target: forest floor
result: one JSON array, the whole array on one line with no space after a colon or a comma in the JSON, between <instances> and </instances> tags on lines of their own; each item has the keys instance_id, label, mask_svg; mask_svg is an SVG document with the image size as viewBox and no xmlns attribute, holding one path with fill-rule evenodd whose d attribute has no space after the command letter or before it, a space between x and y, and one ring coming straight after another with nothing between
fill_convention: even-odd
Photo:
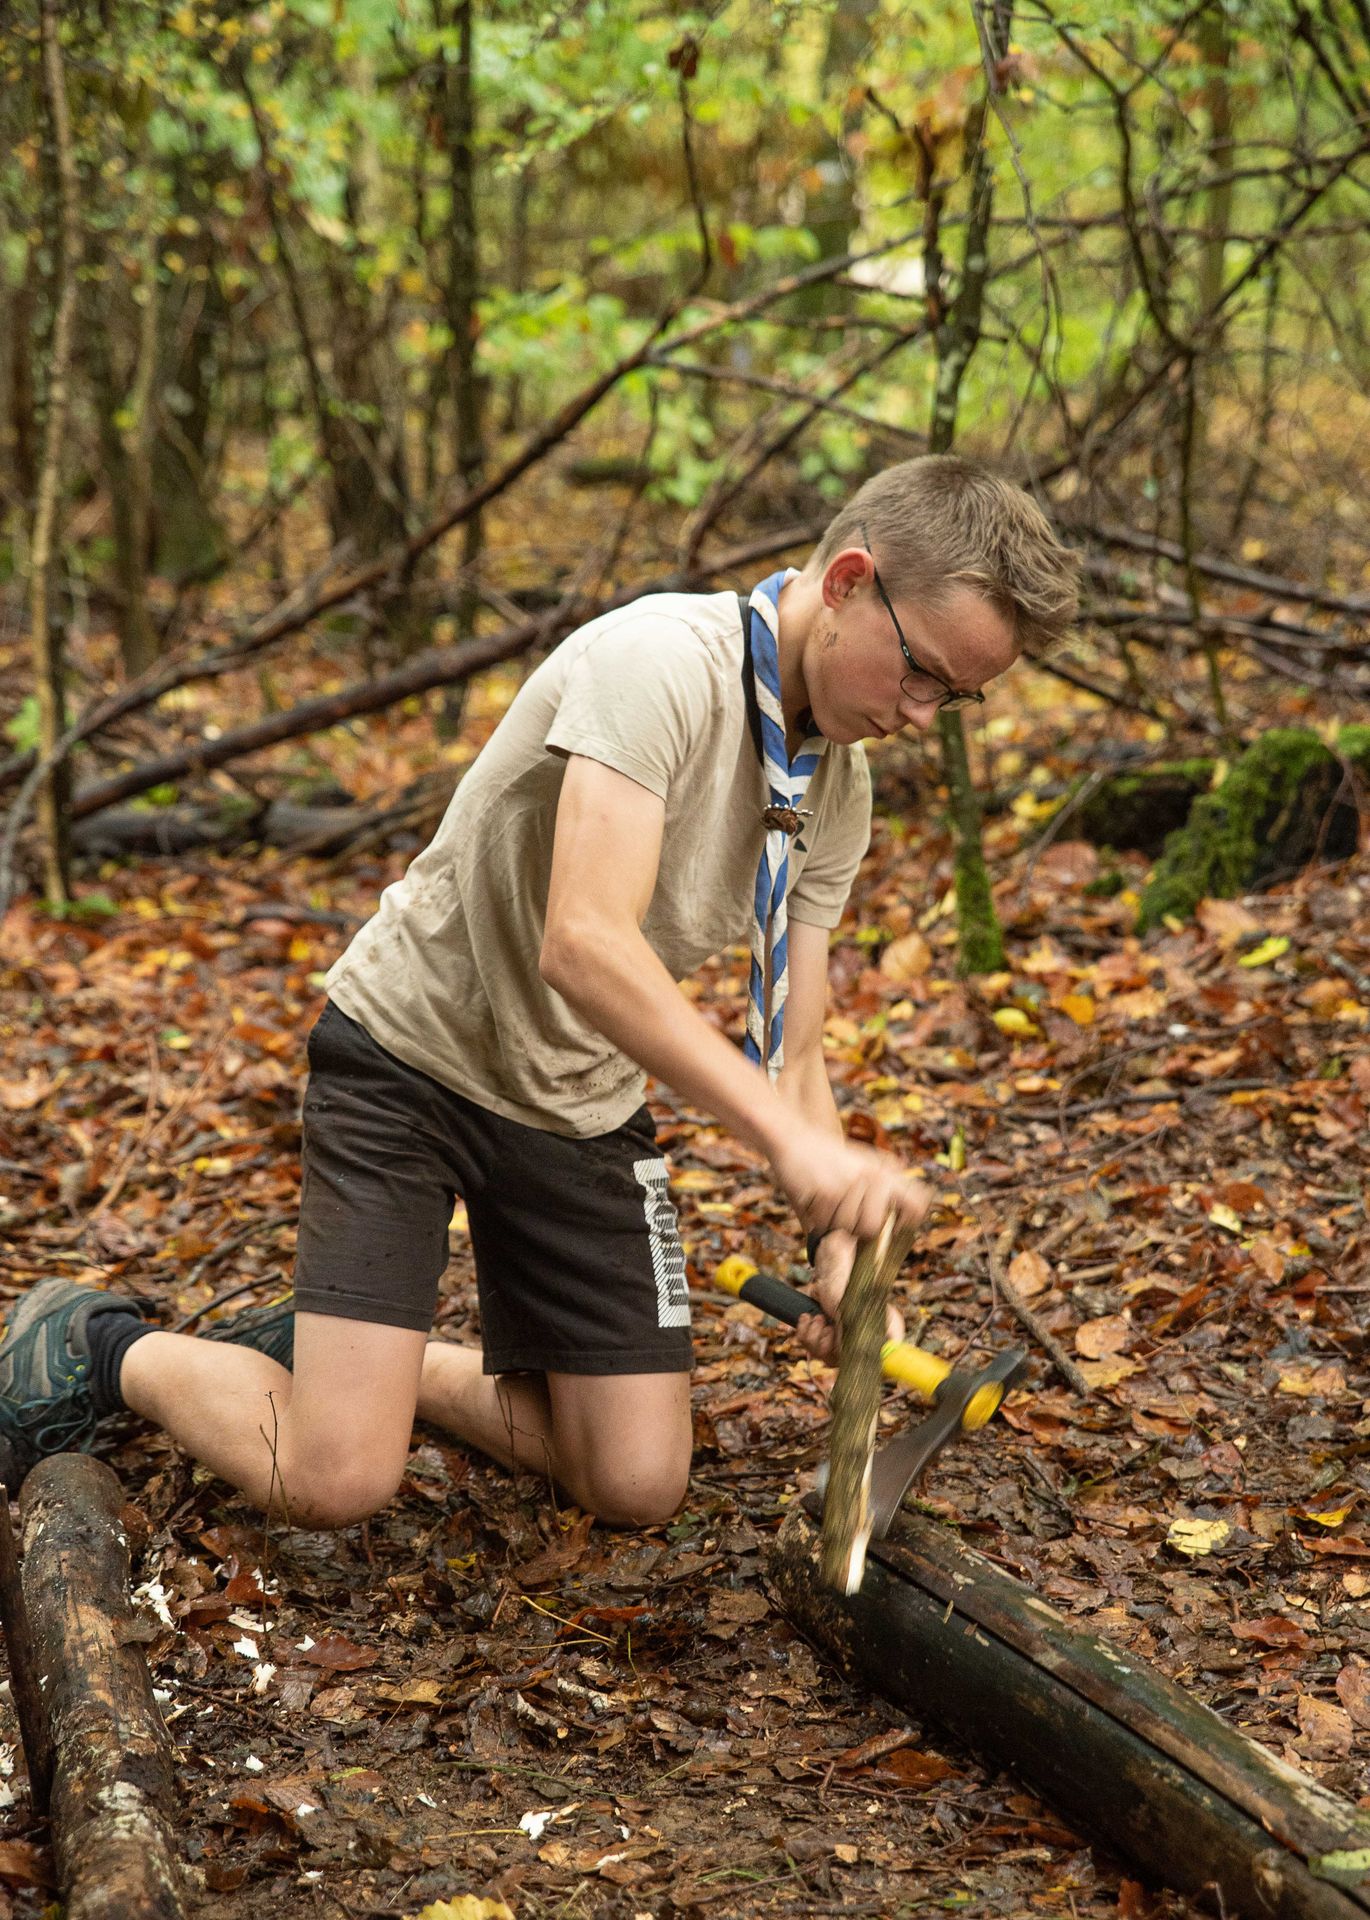
<instances>
[{"instance_id":1,"label":"forest floor","mask_svg":"<svg viewBox=\"0 0 1370 1920\"><path fill-rule=\"evenodd\" d=\"M992 1283L999 1264L1078 1360L1089 1392L1072 1392L1041 1352L999 1421L937 1462L923 1504L1064 1612L1150 1660L1228 1718L1347 1796L1370 1804L1370 1391L1363 1330L1370 1289L1370 858L1363 856L1138 942L1131 931L1144 861L1122 857L1109 895L1095 850L1062 835L1033 852L1039 778L1063 778L1141 726L1026 673L992 698L981 738L995 781L1022 791L987 829L1010 960L1002 975L956 979L945 838L927 749L902 740L876 750L877 832L834 952L829 1062L852 1128L935 1175L942 1202L900 1284L911 1333L948 1356L1024 1337ZM511 1477L422 1429L399 1497L368 1526L335 1534L273 1531L163 1439L129 1424L103 1447L126 1488L138 1602L159 1628L148 1654L177 1751L186 1857L202 1880L204 1920L406 1915L471 1894L529 1920L670 1915L1180 1915L1181 1900L1143 1887L992 1763L841 1678L788 1627L765 1590L765 1544L822 1457L829 1378L786 1334L710 1287L717 1262L735 1249L784 1270L796 1259L793 1222L752 1154L656 1089L654 1103L688 1251L696 1333L696 1472L674 1523L629 1534L593 1526L532 1476ZM108 898L98 919L59 921L20 901L4 929L5 1052L0 1072L0 1303L52 1272L135 1291L167 1318L277 1297L289 1285L305 1042L328 966L409 855L403 848L306 861L279 854L140 863L88 881ZM422 709L332 734L313 749L354 793L383 788L434 748ZM0 1830L0 1916L42 1912L52 1865L15 1758ZM458 1208L438 1332L464 1340L478 1331L469 1240ZM736 1036L746 991L743 956L730 954L689 989L705 1015ZM469 759L518 680L514 670L485 684L452 759ZM883 1417L893 1427L917 1411L895 1391Z\"/></svg>"}]
</instances>

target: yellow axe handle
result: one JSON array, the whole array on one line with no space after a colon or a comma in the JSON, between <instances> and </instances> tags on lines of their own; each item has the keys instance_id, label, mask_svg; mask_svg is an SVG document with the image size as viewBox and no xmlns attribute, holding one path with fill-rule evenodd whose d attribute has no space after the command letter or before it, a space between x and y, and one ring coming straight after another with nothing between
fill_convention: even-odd
<instances>
[{"instance_id":1,"label":"yellow axe handle","mask_svg":"<svg viewBox=\"0 0 1370 1920\"><path fill-rule=\"evenodd\" d=\"M762 1271L741 1255L730 1255L716 1269L715 1282L724 1291L755 1306L772 1317L794 1327L803 1314L823 1311L816 1300L773 1275ZM931 1401L952 1368L942 1357L906 1341L890 1341L881 1349L883 1375ZM996 1411L1007 1389L996 1383L987 1383L972 1399L961 1421L962 1429L972 1432L984 1426Z\"/></svg>"}]
</instances>

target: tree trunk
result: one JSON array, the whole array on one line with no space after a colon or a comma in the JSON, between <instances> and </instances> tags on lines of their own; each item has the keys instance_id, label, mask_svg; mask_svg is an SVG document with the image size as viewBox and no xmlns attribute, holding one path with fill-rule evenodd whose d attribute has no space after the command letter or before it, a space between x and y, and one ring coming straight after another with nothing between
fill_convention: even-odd
<instances>
[{"instance_id":1,"label":"tree trunk","mask_svg":"<svg viewBox=\"0 0 1370 1920\"><path fill-rule=\"evenodd\" d=\"M936 326L937 370L928 445L932 453L948 452L954 441L962 380L979 343L984 289L988 276L994 181L986 140L994 75L1008 51L1014 0L995 0L984 15L985 95L968 117L965 139L971 174L970 200L958 291L946 315ZM995 911L981 836L981 808L971 778L962 711L941 711L937 720L954 842L959 971L974 975L1002 968L1004 957L1002 934ZM929 196L929 213L933 223L933 262L940 258L936 235L936 202ZM935 270L926 280L931 300L939 299Z\"/></svg>"},{"instance_id":2,"label":"tree trunk","mask_svg":"<svg viewBox=\"0 0 1370 1920\"><path fill-rule=\"evenodd\" d=\"M52 616L51 601L65 430L68 416L79 241L77 173L60 43L59 0L42 0L41 25L43 88L53 142L56 184L53 200L54 318L49 361L43 448L30 549L30 614L35 680L40 719L39 752L51 756L66 728L64 675L60 632ZM64 907L70 899L66 801L69 779L65 765L56 767L42 780L37 799L45 890L52 903Z\"/></svg>"},{"instance_id":3,"label":"tree trunk","mask_svg":"<svg viewBox=\"0 0 1370 1920\"><path fill-rule=\"evenodd\" d=\"M904 1513L884 1541L873 1542L861 1591L842 1601L825 1588L818 1573L819 1535L808 1500L793 1506L768 1556L769 1577L787 1614L823 1652L905 1711L939 1726L994 1766L1012 1770L1064 1819L1127 1860L1149 1878L1214 1902L1220 1911L1277 1920L1362 1920L1370 1910L1370 1818L1246 1738L1143 1661L1068 1622L1019 1582L961 1544L949 1528Z\"/></svg>"},{"instance_id":4,"label":"tree trunk","mask_svg":"<svg viewBox=\"0 0 1370 1920\"><path fill-rule=\"evenodd\" d=\"M454 22L457 33L456 57L444 62L445 127L448 150L450 201L450 247L446 293L447 321L453 337L449 357L455 439L456 473L465 492L479 485L484 466L482 395L477 370L479 270L476 183L475 102L473 82L474 32L474 0L458 0ZM479 512L467 519L463 531L461 562L464 579L456 610L456 637L459 642L473 635L479 602L470 584L484 542ZM466 684L461 683L444 696L441 731L450 734L460 725Z\"/></svg>"},{"instance_id":5,"label":"tree trunk","mask_svg":"<svg viewBox=\"0 0 1370 1920\"><path fill-rule=\"evenodd\" d=\"M971 774L961 710L942 711L937 718L955 847L955 886L958 932L958 970L967 976L999 971L1004 965L1004 943L995 908L981 838L982 809Z\"/></svg>"},{"instance_id":6,"label":"tree trunk","mask_svg":"<svg viewBox=\"0 0 1370 1920\"><path fill-rule=\"evenodd\" d=\"M176 1795L170 1746L138 1643L145 1623L132 1614L128 1602L129 1558L120 1516L123 1495L111 1469L83 1454L62 1454L41 1462L27 1478L23 1492L23 1587L53 1732L55 1764L50 1813L66 1920L184 1920L181 1878L171 1834Z\"/></svg>"}]
</instances>

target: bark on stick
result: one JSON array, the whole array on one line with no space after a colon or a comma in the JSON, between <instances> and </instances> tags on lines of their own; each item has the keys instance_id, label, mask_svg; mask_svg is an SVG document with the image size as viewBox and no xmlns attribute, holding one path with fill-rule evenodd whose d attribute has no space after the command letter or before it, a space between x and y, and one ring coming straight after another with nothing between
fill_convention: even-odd
<instances>
[{"instance_id":1,"label":"bark on stick","mask_svg":"<svg viewBox=\"0 0 1370 1920\"><path fill-rule=\"evenodd\" d=\"M23 1584L40 1682L52 1729L55 1762L51 1806L54 1845L66 1920L184 1920L183 1887L171 1830L175 1793L170 1744L158 1710L127 1595L129 1572L128 1544L118 1518L123 1496L110 1468L82 1454L61 1454L42 1462L29 1474L22 1491Z\"/></svg>"},{"instance_id":2,"label":"bark on stick","mask_svg":"<svg viewBox=\"0 0 1370 1920\"><path fill-rule=\"evenodd\" d=\"M870 1530L869 1485L882 1384L881 1351L887 1336L887 1307L893 1282L914 1241L913 1229L895 1229L892 1215L876 1239L860 1244L840 1310L841 1345L837 1378L832 1394L828 1481L824 1500L821 1578L836 1591L848 1595L860 1588Z\"/></svg>"}]
</instances>

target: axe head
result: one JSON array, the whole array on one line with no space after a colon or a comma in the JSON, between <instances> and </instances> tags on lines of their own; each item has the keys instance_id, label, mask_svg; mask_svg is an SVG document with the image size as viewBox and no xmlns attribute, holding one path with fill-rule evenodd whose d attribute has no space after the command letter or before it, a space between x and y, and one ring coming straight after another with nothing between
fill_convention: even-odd
<instances>
[{"instance_id":1,"label":"axe head","mask_svg":"<svg viewBox=\"0 0 1370 1920\"><path fill-rule=\"evenodd\" d=\"M966 1411L984 1386L999 1385L1002 1395L1023 1376L1027 1362L1026 1351L1020 1347L1003 1351L981 1369L951 1371L935 1393L932 1411L920 1422L888 1441L874 1452L868 1486L868 1538L884 1538L913 1484L942 1449L960 1432ZM820 1499L826 1490L827 1462L822 1463L816 1486Z\"/></svg>"}]
</instances>

